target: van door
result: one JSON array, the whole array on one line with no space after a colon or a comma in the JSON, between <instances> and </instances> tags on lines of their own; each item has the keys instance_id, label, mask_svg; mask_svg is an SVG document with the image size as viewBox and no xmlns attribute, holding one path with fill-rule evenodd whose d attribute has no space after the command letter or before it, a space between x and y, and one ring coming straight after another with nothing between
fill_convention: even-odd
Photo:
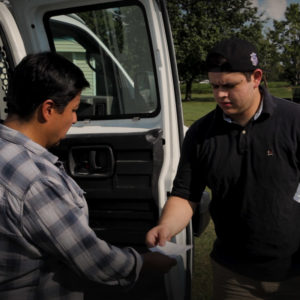
<instances>
[{"instance_id":1,"label":"van door","mask_svg":"<svg viewBox=\"0 0 300 300\"><path fill-rule=\"evenodd\" d=\"M6 112L6 107L5 98L8 87L8 82L9 76L13 69L16 64L24 57L26 53L24 45L16 23L12 15L9 10L5 4L0 2L0 119L4 119Z\"/></svg>"},{"instance_id":2,"label":"van door","mask_svg":"<svg viewBox=\"0 0 300 300\"><path fill-rule=\"evenodd\" d=\"M144 242L146 232L157 223L160 213L170 191L177 166L183 134L183 123L176 65L165 4L164 0L125 0L121 1L89 0L22 0L11 0L8 6L18 27L27 53L52 50L60 53L80 67L91 85L83 92L81 105L78 111L78 122L73 125L59 147L51 150L63 161L67 171L85 191L90 213L90 224L99 237L118 246L133 246L141 253L147 251ZM182 300L190 298L190 290L192 255L191 250L179 256L177 265L166 276L141 278L135 288L127 292L109 289L106 295L107 299L158 299ZM173 242L184 245L192 243L191 225L186 229L173 238Z\"/></svg>"}]
</instances>

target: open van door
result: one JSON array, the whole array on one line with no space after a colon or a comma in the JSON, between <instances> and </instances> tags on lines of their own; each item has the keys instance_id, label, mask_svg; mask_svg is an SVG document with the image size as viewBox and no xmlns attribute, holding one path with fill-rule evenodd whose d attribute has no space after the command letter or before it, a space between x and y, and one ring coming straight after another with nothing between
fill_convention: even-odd
<instances>
[{"instance_id":1,"label":"open van door","mask_svg":"<svg viewBox=\"0 0 300 300\"><path fill-rule=\"evenodd\" d=\"M184 132L178 77L165 0L125 0L121 1L95 0L1 0L0 5L1 27L1 40L7 54L3 59L5 64L9 64L11 70L24 54L50 50L59 52L80 67L90 83L90 87L83 92L81 105L78 111L78 122L73 125L59 147L52 150L63 162L67 171L85 191L90 213L90 224L99 237L117 246L132 246L141 253L147 251L144 242L146 232L156 224L171 189L179 158ZM177 265L166 275L159 277L142 277L131 291L109 290L100 294L101 299L160 299L179 300L190 299L190 288L192 269L192 250L179 256ZM191 245L193 241L192 229L190 224L186 229L173 238L173 242L183 245ZM9 19L14 22L14 27L9 28L3 24ZM13 36L22 46L13 46ZM0 101L6 100L4 91ZM18 54L13 48L19 49Z\"/></svg>"},{"instance_id":2,"label":"open van door","mask_svg":"<svg viewBox=\"0 0 300 300\"><path fill-rule=\"evenodd\" d=\"M6 112L6 108L5 99L8 87L8 82L9 76L12 71L14 67L26 54L26 53L22 38L20 34L16 23L10 11L6 5L0 1L0 119L4 119Z\"/></svg>"}]
</instances>

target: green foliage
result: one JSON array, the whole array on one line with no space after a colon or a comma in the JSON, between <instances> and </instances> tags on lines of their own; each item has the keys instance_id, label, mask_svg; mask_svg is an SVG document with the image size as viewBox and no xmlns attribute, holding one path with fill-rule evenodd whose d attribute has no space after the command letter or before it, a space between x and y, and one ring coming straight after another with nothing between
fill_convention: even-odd
<instances>
[{"instance_id":1,"label":"green foliage","mask_svg":"<svg viewBox=\"0 0 300 300\"><path fill-rule=\"evenodd\" d=\"M274 21L274 29L264 33L263 26L266 21L263 21L262 16L258 14L257 9L252 5L252 1L246 0L223 0L225 1L213 0L209 1L205 0L168 0L167 3L173 35L180 79L185 83L183 93L183 100L192 100L192 84L194 85L196 80L205 76L205 59L207 52L218 40L229 37L234 35L248 40L257 46L260 59L260 63L268 81L277 80L288 80L290 84L296 85L300 85L300 46L300 14L299 10L300 4L290 4L285 13L286 21ZM198 94L203 94L201 89Z\"/></svg>"},{"instance_id":2,"label":"green foliage","mask_svg":"<svg viewBox=\"0 0 300 300\"><path fill-rule=\"evenodd\" d=\"M282 70L284 76L291 84L295 85L300 85L300 18L300 3L290 4L287 8L285 14L286 20L280 21L273 21L274 29L268 32L268 37L272 43L274 48L273 55L275 51L275 58L277 58L277 66L280 61L280 66Z\"/></svg>"},{"instance_id":3,"label":"green foliage","mask_svg":"<svg viewBox=\"0 0 300 300\"><path fill-rule=\"evenodd\" d=\"M208 51L217 41L227 37L234 36L246 37L250 40L256 42L262 38L262 27L263 23L257 14L257 8L253 7L251 1L247 0L228 0L224 1L214 0L209 1L205 0L196 1L186 0L168 0L168 8L173 35L180 79L186 83L185 100L191 100L191 86L193 81L202 74L205 74L205 59Z\"/></svg>"}]
</instances>

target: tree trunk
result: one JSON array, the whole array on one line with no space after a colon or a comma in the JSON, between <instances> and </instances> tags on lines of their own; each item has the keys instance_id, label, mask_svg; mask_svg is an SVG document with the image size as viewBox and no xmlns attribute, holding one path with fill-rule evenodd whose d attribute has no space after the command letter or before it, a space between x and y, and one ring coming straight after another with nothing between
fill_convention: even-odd
<instances>
[{"instance_id":1,"label":"tree trunk","mask_svg":"<svg viewBox=\"0 0 300 300\"><path fill-rule=\"evenodd\" d=\"M192 86L193 80L190 80L186 81L186 83L185 96L184 101L191 101L192 97Z\"/></svg>"},{"instance_id":2,"label":"tree trunk","mask_svg":"<svg viewBox=\"0 0 300 300\"><path fill-rule=\"evenodd\" d=\"M263 81L264 85L268 90L268 84L267 80L266 75L267 74L263 73Z\"/></svg>"}]
</instances>

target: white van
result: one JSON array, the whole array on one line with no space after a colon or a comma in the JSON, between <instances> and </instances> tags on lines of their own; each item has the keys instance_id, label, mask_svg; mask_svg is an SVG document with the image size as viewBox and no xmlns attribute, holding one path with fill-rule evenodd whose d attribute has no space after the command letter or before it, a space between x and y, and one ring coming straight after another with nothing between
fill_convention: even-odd
<instances>
[{"instance_id":1,"label":"white van","mask_svg":"<svg viewBox=\"0 0 300 300\"><path fill-rule=\"evenodd\" d=\"M50 50L59 52L80 67L90 83L90 87L83 92L81 105L78 111L78 122L72 126L67 135L58 148L52 150L64 163L67 171L86 192L90 213L90 224L98 236L117 246L132 246L140 252L147 251L144 242L146 232L156 224L163 206L172 187L172 182L176 172L184 130L178 76L165 0L0 0L0 119L5 118L5 98L10 74L14 67L26 54ZM179 300L190 299L193 254L191 250L179 257L177 265L168 274L161 277L142 277L132 291L119 291L106 288L98 299L159 299ZM173 242L184 245L193 245L192 223L174 238ZM200 218L200 233L207 222ZM202 216L207 213L205 209L200 211Z\"/></svg>"}]
</instances>

